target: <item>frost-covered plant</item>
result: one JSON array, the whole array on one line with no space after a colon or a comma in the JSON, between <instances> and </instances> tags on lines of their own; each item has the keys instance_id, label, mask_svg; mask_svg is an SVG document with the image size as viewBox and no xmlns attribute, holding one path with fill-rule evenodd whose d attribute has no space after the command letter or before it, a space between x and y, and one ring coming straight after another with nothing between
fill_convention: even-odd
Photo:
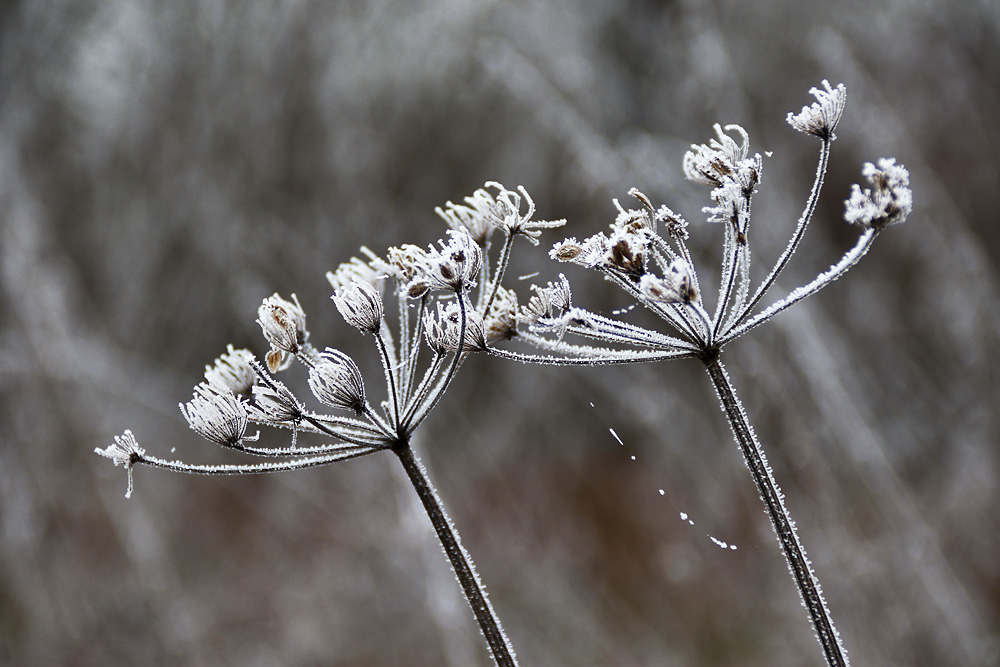
<instances>
[{"instance_id":1,"label":"frost-covered plant","mask_svg":"<svg viewBox=\"0 0 1000 667\"><path fill-rule=\"evenodd\" d=\"M825 272L763 309L757 309L794 254L815 211L827 168L831 145L845 105L846 90L842 83L834 88L825 80L822 89L810 89L817 102L786 118L793 128L821 139L819 162L812 189L790 240L763 281L754 290L750 278L750 235L751 205L761 179L763 160L759 154L750 155L748 134L740 125L714 126L716 136L706 144L695 145L684 155L683 170L689 179L710 187L711 206L704 208L710 222L723 226L724 241L720 285L714 308L706 304L688 245L688 222L666 206L656 208L646 196L634 189L629 192L640 204L639 209L625 209L615 200L618 214L608 233L602 232L581 241L571 237L553 246L550 257L596 270L666 322L668 332L656 331L572 305L570 285L565 276L543 288L533 287L535 294L519 312L516 338L547 350L549 354L528 354L490 347L491 355L542 364L583 365L631 363L690 357L703 361L751 473L829 665L848 665L848 660L819 585L760 444L719 356L725 345L839 278L867 252L882 230L905 219L912 207L907 170L890 158L864 165L862 173L872 187L863 190L856 184L846 204L845 220L862 228L857 244ZM612 346L596 347L566 341L568 333Z\"/></svg>"},{"instance_id":2,"label":"frost-covered plant","mask_svg":"<svg viewBox=\"0 0 1000 667\"><path fill-rule=\"evenodd\" d=\"M377 410L370 405L360 370L350 355L330 348L320 352L310 343L305 314L294 294L291 302L275 294L262 302L256 319L270 347L262 364L250 351L230 348L205 370L205 381L195 387L193 399L179 407L192 429L209 441L246 454L280 459L272 462L231 465L200 465L162 459L146 453L128 429L107 448L94 451L126 469L128 476L127 498L132 494L132 470L137 464L185 473L220 475L273 473L330 464L388 450L398 457L428 514L488 644L496 665L516 666L516 657L458 534L411 445L415 431L437 405L468 353L487 349L488 344L515 335L516 301L501 285L514 238L521 235L537 246L539 230L563 225L564 221L533 221L534 203L523 189L515 193L492 181L461 204L450 203L436 211L449 225L448 239L426 249L411 245L389 249L385 260L362 247L365 259L354 258L326 276L334 289L333 301L346 322L374 339L384 372L388 395ZM297 359L308 371L308 387L321 405L345 411L347 415L310 410L275 374L290 367ZM269 449L255 445L259 434L247 436L249 423L292 431L289 445ZM505 234L494 271L489 267L492 234L499 229ZM335 438L333 443L307 446L297 445L299 432ZM387 295L395 300L398 311L395 336L384 312Z\"/></svg>"}]
</instances>

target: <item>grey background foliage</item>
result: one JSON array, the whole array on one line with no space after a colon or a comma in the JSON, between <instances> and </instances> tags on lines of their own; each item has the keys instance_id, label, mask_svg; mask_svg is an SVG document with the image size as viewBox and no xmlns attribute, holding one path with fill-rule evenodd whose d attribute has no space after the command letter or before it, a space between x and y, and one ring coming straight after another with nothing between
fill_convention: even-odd
<instances>
[{"instance_id":1,"label":"grey background foliage","mask_svg":"<svg viewBox=\"0 0 1000 667\"><path fill-rule=\"evenodd\" d=\"M728 349L726 359L785 491L848 647L858 665L997 665L1000 592L997 394L1000 98L1000 15L991 1L663 2L167 2L7 2L0 13L0 661L8 664L485 665L489 660L431 531L392 456L375 456L330 468L263 478L195 478L139 469L133 499L124 501L125 475L91 452L129 427L149 451L207 463L232 459L190 432L175 407L228 342L263 352L255 307L273 291L300 296L316 343L338 347L357 357L374 393L379 373L372 346L336 315L323 274L367 245L427 244L444 232L432 207L463 197L490 178L529 188L543 218L568 217L567 230L516 248L512 277L538 271L543 282L566 270L577 302L607 312L626 303L596 276L548 262L544 250L565 235L590 236L614 219L611 200L635 186L690 218L704 276L720 243L718 228L695 224L708 192L682 179L680 160L689 143L709 140L712 122L741 123L767 158L751 236L759 271L777 256L809 188L819 143L783 123L823 78L847 84L849 97L818 218L779 287L787 291L837 260L857 233L840 220L842 203L863 162L890 155L910 167L916 206L907 225L889 230L852 275ZM697 361L615 369L561 370L472 359L420 435L419 445L525 665L819 665L818 650L744 465ZM738 545L723 551L707 535Z\"/></svg>"}]
</instances>

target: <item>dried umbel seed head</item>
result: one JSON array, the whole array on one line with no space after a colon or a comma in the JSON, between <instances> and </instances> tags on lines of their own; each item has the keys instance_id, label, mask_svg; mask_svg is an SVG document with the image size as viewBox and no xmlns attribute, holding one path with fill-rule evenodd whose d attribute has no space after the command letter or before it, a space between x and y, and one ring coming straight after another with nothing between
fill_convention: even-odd
<instances>
[{"instance_id":1,"label":"dried umbel seed head","mask_svg":"<svg viewBox=\"0 0 1000 667\"><path fill-rule=\"evenodd\" d=\"M146 453L139 447L133 434L130 430L126 430L123 435L114 437L114 443L105 449L95 448L94 452L113 461L115 466L121 466L127 470L128 482L125 498L130 498L133 489L132 474L132 468Z\"/></svg>"},{"instance_id":2,"label":"dried umbel seed head","mask_svg":"<svg viewBox=\"0 0 1000 667\"><path fill-rule=\"evenodd\" d=\"M610 226L614 229L620 229L632 234L651 234L655 232L655 221L651 214L652 212L651 204L646 196L635 188L631 188L629 194L635 197L646 206L646 210L625 209L617 199L612 199L614 206L619 210L615 222Z\"/></svg>"},{"instance_id":3,"label":"dried umbel seed head","mask_svg":"<svg viewBox=\"0 0 1000 667\"><path fill-rule=\"evenodd\" d=\"M291 295L294 303L282 298L276 293L263 301L258 310L258 322L266 339L272 345L267 357L268 368L273 372L285 369L290 365L292 356L298 353L309 338L305 323L305 314L295 295Z\"/></svg>"},{"instance_id":4,"label":"dried umbel seed head","mask_svg":"<svg viewBox=\"0 0 1000 667\"><path fill-rule=\"evenodd\" d=\"M479 190L470 198L466 200L485 213L485 217L496 227L502 229L507 236L520 235L525 237L534 245L538 245L538 238L542 229L549 229L565 225L565 219L551 221L531 220L535 210L535 204L523 186L518 186L517 192L508 189L500 183L490 181L485 186L494 188L498 191L495 199L484 189ZM522 201L527 209L521 214Z\"/></svg>"},{"instance_id":5,"label":"dried umbel seed head","mask_svg":"<svg viewBox=\"0 0 1000 667\"><path fill-rule=\"evenodd\" d=\"M472 288L477 282L482 264L482 251L469 234L465 232L451 230L449 234L450 238L447 244L443 245L438 257L432 259L429 274L438 278L449 288L456 292L465 292Z\"/></svg>"},{"instance_id":6,"label":"dried umbel seed head","mask_svg":"<svg viewBox=\"0 0 1000 667\"><path fill-rule=\"evenodd\" d=\"M529 299L528 305L521 309L518 319L523 322L530 325L538 324L542 320L548 320L560 317L572 307L571 300L571 291L569 282L564 274L560 274L557 283L549 282L544 289L533 284L532 288L536 294Z\"/></svg>"},{"instance_id":7,"label":"dried umbel seed head","mask_svg":"<svg viewBox=\"0 0 1000 667\"><path fill-rule=\"evenodd\" d=\"M280 424L299 424L304 416L304 408L286 386L282 383L271 379L269 385L256 385L253 389L253 399L250 409L259 412L255 417L262 417L263 421L267 421Z\"/></svg>"},{"instance_id":8,"label":"dried umbel seed head","mask_svg":"<svg viewBox=\"0 0 1000 667\"><path fill-rule=\"evenodd\" d=\"M254 359L253 354L244 349L237 350L230 344L227 348L227 352L216 359L214 365L206 367L204 377L209 386L220 393L232 393L238 396L249 397L258 377L251 364Z\"/></svg>"},{"instance_id":9,"label":"dried umbel seed head","mask_svg":"<svg viewBox=\"0 0 1000 667\"><path fill-rule=\"evenodd\" d=\"M245 436L248 420L247 412L240 400L232 393L218 393L205 382L195 386L193 399L185 404L179 404L180 410L192 429L206 439L226 447L238 446L245 440L255 440Z\"/></svg>"},{"instance_id":10,"label":"dried umbel seed head","mask_svg":"<svg viewBox=\"0 0 1000 667\"><path fill-rule=\"evenodd\" d=\"M348 285L342 287L331 297L340 313L348 323L366 333L377 333L380 329L384 313L384 308L381 297L377 289L369 282L355 279Z\"/></svg>"},{"instance_id":11,"label":"dried umbel seed head","mask_svg":"<svg viewBox=\"0 0 1000 667\"><path fill-rule=\"evenodd\" d=\"M803 107L802 111L798 114L789 113L786 121L799 131L832 141L836 138L834 131L843 113L846 103L846 88L842 83L833 88L827 79L822 81L825 91L814 87L809 92L818 100L811 105Z\"/></svg>"},{"instance_id":12,"label":"dried umbel seed head","mask_svg":"<svg viewBox=\"0 0 1000 667\"><path fill-rule=\"evenodd\" d=\"M458 293L464 293L474 287L479 276L482 259L482 250L465 229L448 231L449 239L447 243L443 241L439 242L440 248L429 247L427 251L405 247L398 249L390 249L390 258L403 265L412 276L405 288L409 298L419 298L433 290L446 290Z\"/></svg>"},{"instance_id":13,"label":"dried umbel seed head","mask_svg":"<svg viewBox=\"0 0 1000 667\"><path fill-rule=\"evenodd\" d=\"M645 259L647 255L646 250L647 241L644 235L629 232L619 229L609 241L610 250L607 260L608 264L634 280L638 280L646 271Z\"/></svg>"},{"instance_id":14,"label":"dried umbel seed head","mask_svg":"<svg viewBox=\"0 0 1000 667\"><path fill-rule=\"evenodd\" d=\"M580 242L574 237L569 238L555 244L549 253L550 257L558 261L569 262L589 268L607 265L610 250L609 239L603 232L599 233Z\"/></svg>"},{"instance_id":15,"label":"dried umbel seed head","mask_svg":"<svg viewBox=\"0 0 1000 667\"><path fill-rule=\"evenodd\" d=\"M689 238L688 226L688 222L664 204L656 211L655 218L656 222L662 222L665 224L667 235L678 240L685 241Z\"/></svg>"},{"instance_id":16,"label":"dried umbel seed head","mask_svg":"<svg viewBox=\"0 0 1000 667\"><path fill-rule=\"evenodd\" d=\"M517 335L516 327L517 319L517 300L515 292L499 286L488 316L484 319L484 329L487 342L491 344L504 340L509 340Z\"/></svg>"},{"instance_id":17,"label":"dried umbel seed head","mask_svg":"<svg viewBox=\"0 0 1000 667\"><path fill-rule=\"evenodd\" d=\"M445 343L445 328L440 321L431 310L427 310L423 316L423 327L425 339L428 345L436 354L440 355L444 354L447 350ZM440 304L438 306L440 310Z\"/></svg>"},{"instance_id":18,"label":"dried umbel seed head","mask_svg":"<svg viewBox=\"0 0 1000 667\"><path fill-rule=\"evenodd\" d=\"M762 167L762 157L758 154L748 158L749 138L747 133L741 126L733 124L722 127L715 123L714 128L718 138L710 140L709 144L692 145L692 149L685 154L683 161L683 170L686 177L697 182L716 188L722 187L728 183L737 183L745 196L752 194L759 183ZM741 137L743 143L739 144L725 132L733 132Z\"/></svg>"},{"instance_id":19,"label":"dried umbel seed head","mask_svg":"<svg viewBox=\"0 0 1000 667\"><path fill-rule=\"evenodd\" d=\"M694 286L691 268L685 260L678 258L671 262L664 277L660 278L652 274L647 274L642 277L639 287L641 292L651 300L662 303L680 303L689 304L697 299L697 292Z\"/></svg>"},{"instance_id":20,"label":"dried umbel seed head","mask_svg":"<svg viewBox=\"0 0 1000 667\"><path fill-rule=\"evenodd\" d=\"M742 146L724 132L718 123L713 126L719 139L713 139L707 144L692 144L691 150L686 153L683 160L683 170L686 177L702 184L714 187L720 187L726 179L731 179L737 170L739 163L747 157L749 144L748 135L740 125L726 125L725 132L732 130L741 135L743 141Z\"/></svg>"},{"instance_id":21,"label":"dried umbel seed head","mask_svg":"<svg viewBox=\"0 0 1000 667\"><path fill-rule=\"evenodd\" d=\"M465 200L474 206L470 207L447 202L444 208L440 207L435 208L435 212L454 230L465 230L479 245L483 245L490 236L496 227L489 216L488 209L493 199L483 190L479 190Z\"/></svg>"},{"instance_id":22,"label":"dried umbel seed head","mask_svg":"<svg viewBox=\"0 0 1000 667\"><path fill-rule=\"evenodd\" d=\"M464 337L461 328L462 319L460 306L456 303L450 303L444 307L439 301L436 314L429 311L424 315L425 336L430 347L439 353L457 351L461 339L461 352L483 351L488 350L482 316L474 309L466 309Z\"/></svg>"},{"instance_id":23,"label":"dried umbel seed head","mask_svg":"<svg viewBox=\"0 0 1000 667\"><path fill-rule=\"evenodd\" d=\"M362 376L357 366L351 357L337 350L327 348L321 355L321 361L310 369L308 383L313 394L320 402L331 407L349 409L360 415L365 411L366 399Z\"/></svg>"},{"instance_id":24,"label":"dried umbel seed head","mask_svg":"<svg viewBox=\"0 0 1000 667\"><path fill-rule=\"evenodd\" d=\"M851 196L845 203L845 218L848 222L879 230L889 225L903 222L912 210L912 192L909 187L909 175L904 166L895 164L895 158L883 158L878 160L878 166L868 162L863 166L862 173L873 188L862 190L857 184L853 185Z\"/></svg>"},{"instance_id":25,"label":"dried umbel seed head","mask_svg":"<svg viewBox=\"0 0 1000 667\"><path fill-rule=\"evenodd\" d=\"M385 277L395 274L394 268L364 246L359 250L368 257L368 261L355 257L339 266L336 271L328 271L325 276L335 292L352 284L355 280L368 283L377 289L381 294Z\"/></svg>"},{"instance_id":26,"label":"dried umbel seed head","mask_svg":"<svg viewBox=\"0 0 1000 667\"><path fill-rule=\"evenodd\" d=\"M387 249L388 262L394 268L394 273L402 284L408 283L413 280L422 267L426 257L426 251L419 247L411 244L407 244L397 247L391 247Z\"/></svg>"}]
</instances>

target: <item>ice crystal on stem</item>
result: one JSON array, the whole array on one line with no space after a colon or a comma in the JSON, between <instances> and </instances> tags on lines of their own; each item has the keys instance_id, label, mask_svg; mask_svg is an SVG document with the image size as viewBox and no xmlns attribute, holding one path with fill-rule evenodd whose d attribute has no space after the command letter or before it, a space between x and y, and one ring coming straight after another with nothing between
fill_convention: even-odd
<instances>
[{"instance_id":1,"label":"ice crystal on stem","mask_svg":"<svg viewBox=\"0 0 1000 667\"><path fill-rule=\"evenodd\" d=\"M714 125L715 137L704 144L693 144L682 160L686 178L709 187L713 205L703 208L708 222L723 225L723 240L718 295L711 311L706 307L688 245L688 223L665 205L657 208L637 189L629 192L642 206L628 211L615 201L618 213L608 232L601 232L581 241L571 237L552 246L550 258L596 270L665 322L667 331L658 331L569 305L569 283L560 275L560 287L533 288L536 293L519 313L517 335L512 337L544 349L546 354L532 354L492 347L490 353L503 358L546 364L622 364L695 356L704 363L755 482L829 665L847 665L847 658L780 491L719 355L725 345L839 278L865 254L884 227L903 221L913 208L906 169L887 158L864 165L863 174L872 187L864 190L856 185L846 203L845 219L864 228L856 244L842 259L812 281L762 309L757 309L795 252L814 213L827 168L831 144L846 103L846 87L825 82L810 91L817 101L786 119L795 129L820 138L821 146L815 181L802 213L784 250L764 279L755 288L750 281L750 225L753 199L762 178L763 160L760 154L751 155L749 135L740 125ZM569 335L598 341L598 347L571 342Z\"/></svg>"},{"instance_id":2,"label":"ice crystal on stem","mask_svg":"<svg viewBox=\"0 0 1000 667\"><path fill-rule=\"evenodd\" d=\"M384 372L386 395L379 412L370 405L359 366L345 353L327 347L321 354L310 344L305 312L294 294L289 301L275 294L262 301L256 318L268 347L262 364L251 352L230 347L205 372L205 381L195 387L193 398L179 408L192 429L210 442L251 455L275 459L266 463L227 465L198 465L156 458L138 447L130 430L97 453L126 468L131 496L133 468L137 465L196 474L251 474L281 472L334 463L388 450L398 457L427 511L498 666L516 665L514 654L460 539L411 447L414 432L442 398L468 354L488 350L488 341L497 342L517 335L517 301L513 292L501 287L514 237L523 236L535 245L540 231L563 223L531 220L535 206L523 187L513 192L496 183L487 183L497 194L482 189L466 199L467 205L448 204L437 212L449 223L447 238L425 249L410 244L389 249L386 260L362 247L363 260L355 257L326 275L334 291L332 301L346 323L374 341ZM297 359L306 370L312 396L324 407L348 411L349 415L310 410L285 383L274 379L273 374L290 369ZM249 424L292 431L290 443L283 447L262 448L246 433ZM491 233L500 228L506 238L492 271L488 270ZM330 444L298 445L299 433L334 439ZM391 291L398 309L394 317L387 316L384 296Z\"/></svg>"}]
</instances>

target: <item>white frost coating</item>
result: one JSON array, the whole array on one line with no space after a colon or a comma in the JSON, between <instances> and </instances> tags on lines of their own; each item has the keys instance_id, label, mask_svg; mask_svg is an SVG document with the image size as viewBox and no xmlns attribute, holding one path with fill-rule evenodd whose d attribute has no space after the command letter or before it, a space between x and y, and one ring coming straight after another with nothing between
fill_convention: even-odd
<instances>
[{"instance_id":1,"label":"white frost coating","mask_svg":"<svg viewBox=\"0 0 1000 667\"><path fill-rule=\"evenodd\" d=\"M737 550L737 546L734 544L730 544L725 541L719 539L714 537L715 536L707 535L711 541L722 549Z\"/></svg>"},{"instance_id":2,"label":"white frost coating","mask_svg":"<svg viewBox=\"0 0 1000 667\"><path fill-rule=\"evenodd\" d=\"M339 286L331 298L341 315L347 323L363 332L373 334L379 331L384 314L384 308L379 290L370 281L352 277L350 283Z\"/></svg>"},{"instance_id":3,"label":"white frost coating","mask_svg":"<svg viewBox=\"0 0 1000 667\"><path fill-rule=\"evenodd\" d=\"M781 548L791 575L796 584L803 604L809 613L814 631L823 648L829 664L845 667L849 664L846 651L839 638L817 578L797 533L796 526L783 502L784 496L773 475L762 448L749 421L742 403L736 394L727 372L721 361L717 359L706 367L748 468L751 473Z\"/></svg>"},{"instance_id":4,"label":"white frost coating","mask_svg":"<svg viewBox=\"0 0 1000 667\"><path fill-rule=\"evenodd\" d=\"M687 242L688 222L634 189L628 192L642 204L634 211L614 202L618 212L609 232L599 232L579 242L574 236L552 246L551 258L595 269L609 282L621 288L634 302L605 316L572 305L567 279L540 289L525 308L518 310L516 296L500 287L514 236L523 236L536 245L539 231L565 222L531 221L535 205L523 187L513 191L491 182L463 201L437 210L450 227L448 239L426 249L406 245L389 250L389 263L363 249L369 260L354 259L330 276L338 308L350 323L374 335L386 375L387 395L380 415L365 404L354 419L338 420L308 412L261 377L250 401L233 396L255 380L239 372L237 358L221 359L206 377L210 384L181 409L193 428L210 440L255 455L305 455L296 461L242 466L195 466L145 456L128 431L100 454L129 471L136 463L201 474L242 474L294 469L342 460L389 448L398 454L444 393L465 357L478 350L519 362L558 365L592 365L639 363L696 356L705 363L757 486L830 665L848 664L819 588L762 451L718 356L724 345L839 278L865 254L880 230L903 220L913 207L907 171L890 159L866 164L862 172L872 188L855 187L846 203L846 220L867 227L855 247L820 276L757 314L753 314L797 248L814 213L827 168L830 146L846 100L846 88L825 81L809 91L817 101L787 118L795 129L823 139L817 172L802 216L773 269L755 290L751 290L750 208L762 176L762 156L749 154L749 134L739 125L714 126L716 138L695 146L683 158L685 176L711 187L708 220L722 227L723 251L716 303L705 306ZM329 405L359 406L364 392L357 369L315 368L324 360L307 341L304 313L293 294L294 304L275 295L262 303L258 321L271 347L266 360L272 373L298 360L311 369L310 386ZM247 446L247 421L294 430L292 447L272 450ZM348 443L313 449L295 447L294 434L298 429L330 435ZM665 323L665 333L617 320L640 304ZM398 337L384 317L382 296L392 283L400 306ZM514 337L549 354L523 354L493 347ZM499 228L506 236L498 263L490 263L488 237ZM422 375L417 374L418 351L426 339L434 352ZM564 338L577 336L608 345L577 345ZM346 399L337 392L356 379L356 385ZM435 291L443 289L451 300L444 305ZM709 536L722 549L736 546ZM680 517L691 525L695 522L682 512ZM624 447L614 428L608 431ZM286 407L287 419L276 409Z\"/></svg>"},{"instance_id":5,"label":"white frost coating","mask_svg":"<svg viewBox=\"0 0 1000 667\"><path fill-rule=\"evenodd\" d=\"M366 399L363 381L360 371L351 357L337 350L328 347L321 355L322 361L310 368L308 382L310 388L314 396L323 403L332 407L350 409L359 415L364 411Z\"/></svg>"},{"instance_id":6,"label":"white frost coating","mask_svg":"<svg viewBox=\"0 0 1000 667\"><path fill-rule=\"evenodd\" d=\"M761 181L763 157L751 154L748 134L740 125L714 126L716 136L705 144L694 144L684 157L683 170L687 178L710 187L709 221L721 225L724 239L716 303L704 306L698 278L687 243L689 225L665 206L658 206L635 188L629 192L643 207L628 210L614 200L618 213L610 229L580 240L572 236L553 246L549 257L595 270L664 322L663 332L640 328L615 318L629 312L629 306L614 310L609 318L579 307L568 308L559 316L536 309L536 317L519 333L519 340L551 353L535 355L491 350L494 355L523 362L564 365L625 364L671 358L697 357L705 363L762 499L830 666L845 667L848 661L806 557L769 466L718 356L726 344L839 278L865 255L879 232L888 225L901 221L913 206L906 170L889 159L865 166L863 173L873 188L863 191L857 188L847 204L847 220L867 226L855 246L825 272L762 311L754 313L790 261L814 215L827 172L832 142L846 103L846 87L825 81L809 91L817 101L787 116L794 129L821 137L818 162L810 193L793 232L772 269L755 289L751 284L751 203ZM608 347L577 345L565 339L573 335L601 342ZM735 549L735 545L717 539L722 548ZM685 512L681 518L694 525Z\"/></svg>"},{"instance_id":7,"label":"white frost coating","mask_svg":"<svg viewBox=\"0 0 1000 667\"><path fill-rule=\"evenodd\" d=\"M785 298L773 304L741 325L734 328L720 338L719 344L723 345L737 338L770 319L781 311L814 294L824 287L835 281L845 273L867 253L877 235L877 231L872 228L867 228L854 247L844 255L838 263L831 266L827 271L822 273L808 284L795 289Z\"/></svg>"},{"instance_id":8,"label":"white frost coating","mask_svg":"<svg viewBox=\"0 0 1000 667\"><path fill-rule=\"evenodd\" d=\"M816 97L817 102L803 108L799 114L788 113L787 120L796 130L832 141L836 137L833 132L840 120L846 104L846 89L843 83L838 84L836 88L831 87L829 81L824 79L822 83L824 90L813 87L809 92Z\"/></svg>"},{"instance_id":9,"label":"white frost coating","mask_svg":"<svg viewBox=\"0 0 1000 667\"><path fill-rule=\"evenodd\" d=\"M294 293L291 302L287 301L276 293L264 300L258 310L258 323L271 348L267 358L268 367L273 372L284 370L291 364L291 360L308 340L309 335L306 325L306 316Z\"/></svg>"},{"instance_id":10,"label":"white frost coating","mask_svg":"<svg viewBox=\"0 0 1000 667\"><path fill-rule=\"evenodd\" d=\"M212 366L206 366L204 376L206 381L211 387L220 392L230 392L234 394L246 396L250 394L256 381L256 374L251 365L252 353L244 349L235 349L230 343L227 347L227 352L219 357Z\"/></svg>"},{"instance_id":11,"label":"white frost coating","mask_svg":"<svg viewBox=\"0 0 1000 667\"><path fill-rule=\"evenodd\" d=\"M878 229L903 222L912 210L912 192L909 187L909 175L904 166L895 164L895 158L883 158L878 161L878 167L871 163L863 165L862 174L874 188L863 190L856 183L852 187L851 197L845 201L845 220L851 223Z\"/></svg>"},{"instance_id":12,"label":"white frost coating","mask_svg":"<svg viewBox=\"0 0 1000 667\"><path fill-rule=\"evenodd\" d=\"M132 470L135 463L141 461L145 452L139 447L133 433L127 429L122 436L116 436L112 445L104 449L95 448L95 453L112 460L115 466L121 466L126 469L128 481L125 497L130 498L133 489Z\"/></svg>"},{"instance_id":13,"label":"white frost coating","mask_svg":"<svg viewBox=\"0 0 1000 667\"><path fill-rule=\"evenodd\" d=\"M208 383L201 383L195 387L193 398L187 404L179 404L180 410L192 429L208 440L226 447L238 446L243 440L254 440L254 437L247 438L245 434L248 423L248 415L241 401L231 393L217 393Z\"/></svg>"},{"instance_id":14,"label":"white frost coating","mask_svg":"<svg viewBox=\"0 0 1000 667\"><path fill-rule=\"evenodd\" d=\"M437 211L451 227L445 238L425 250L410 244L388 249L388 262L367 249L326 276L334 289L333 302L347 323L373 337L385 376L386 394L380 414L369 405L360 370L349 356L328 348L322 355L310 343L305 314L294 293L289 301L275 294L261 302L257 320L270 349L261 363L250 352L230 347L207 371L191 400L180 408L192 429L213 442L253 456L282 458L277 461L247 464L198 465L146 455L129 430L96 453L127 469L129 496L132 490L132 468L138 464L184 473L212 475L262 474L329 464L390 449L413 473L410 479L424 503L456 571L471 571L471 575L458 577L498 665L512 667L517 661L467 554L424 473L409 448L414 432L438 403L467 355L517 336L531 340L535 333L518 331L516 294L502 286L513 240L520 235L535 245L542 230L562 225L564 221L533 220L534 202L522 186L513 191L493 182L460 204L449 203ZM348 417L311 412L286 386L270 377L299 360L309 371L309 387L321 404L355 411ZM540 293L535 305L537 319L561 317L570 307L569 281L562 277ZM619 363L626 355L617 350L574 345L557 350L573 364ZM291 444L281 447L256 447L245 433L250 422L292 432ZM656 360L693 354L693 348L674 349L668 337L650 332L653 342L640 358ZM298 447L295 440L299 431L334 438L333 444ZM499 258L489 258L488 236L499 228L506 236ZM399 317L386 319L384 294L394 293ZM511 357L521 361L565 363L563 358ZM622 337L633 332L626 326L610 325ZM419 354L426 340L433 354Z\"/></svg>"}]
</instances>

